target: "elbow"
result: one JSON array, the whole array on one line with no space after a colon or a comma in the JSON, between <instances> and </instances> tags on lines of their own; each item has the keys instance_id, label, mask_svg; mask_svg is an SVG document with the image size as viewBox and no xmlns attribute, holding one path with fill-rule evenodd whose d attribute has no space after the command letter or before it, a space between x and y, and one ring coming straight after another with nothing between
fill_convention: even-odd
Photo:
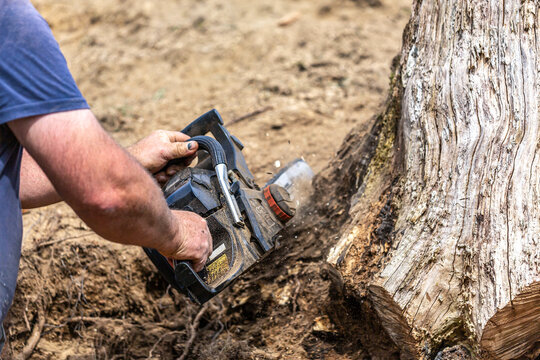
<instances>
[{"instance_id":1,"label":"elbow","mask_svg":"<svg viewBox=\"0 0 540 360\"><path fill-rule=\"evenodd\" d=\"M86 194L79 199L77 208L72 206L75 211L88 226L99 235L108 240L120 243L129 243L131 237L133 237L133 229L124 227L130 223L131 219L137 218L136 207L130 199L130 195L125 190L116 188L102 189L98 192Z\"/></svg>"},{"instance_id":2,"label":"elbow","mask_svg":"<svg viewBox=\"0 0 540 360\"><path fill-rule=\"evenodd\" d=\"M95 216L104 216L108 217L113 216L120 215L127 212L130 208L131 198L125 190L121 188L110 188L112 189L101 190L90 194L86 194L81 201L82 208L86 211L91 213Z\"/></svg>"}]
</instances>

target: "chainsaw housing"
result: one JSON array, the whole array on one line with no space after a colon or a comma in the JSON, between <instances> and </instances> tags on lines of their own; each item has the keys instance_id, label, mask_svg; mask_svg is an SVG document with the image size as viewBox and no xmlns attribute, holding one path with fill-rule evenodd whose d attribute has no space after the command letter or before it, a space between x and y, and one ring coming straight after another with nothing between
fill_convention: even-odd
<instances>
[{"instance_id":1,"label":"chainsaw housing","mask_svg":"<svg viewBox=\"0 0 540 360\"><path fill-rule=\"evenodd\" d=\"M171 286L190 297L194 301L201 304L212 298L275 248L278 237L285 224L294 214L295 209L286 190L278 185L268 185L262 190L257 186L241 152L243 148L242 143L227 131L219 114L215 109L197 119L182 131L199 142L198 161L197 166L185 168L175 174L163 188L163 192L169 207L178 210L192 211L206 219L213 241L213 251L201 272L195 272L189 261L169 261L155 250L144 248L147 254ZM201 136L211 132L213 138Z\"/></svg>"}]
</instances>

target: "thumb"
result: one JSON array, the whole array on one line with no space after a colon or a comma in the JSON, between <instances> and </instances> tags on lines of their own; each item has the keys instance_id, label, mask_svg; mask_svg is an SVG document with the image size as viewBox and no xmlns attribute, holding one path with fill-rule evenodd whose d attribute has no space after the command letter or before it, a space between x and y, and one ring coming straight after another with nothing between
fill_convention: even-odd
<instances>
[{"instance_id":1,"label":"thumb","mask_svg":"<svg viewBox=\"0 0 540 360\"><path fill-rule=\"evenodd\" d=\"M177 142L171 143L172 148L171 151L172 158L180 158L187 157L193 155L197 151L198 147L198 143L195 141L188 141L186 142Z\"/></svg>"}]
</instances>

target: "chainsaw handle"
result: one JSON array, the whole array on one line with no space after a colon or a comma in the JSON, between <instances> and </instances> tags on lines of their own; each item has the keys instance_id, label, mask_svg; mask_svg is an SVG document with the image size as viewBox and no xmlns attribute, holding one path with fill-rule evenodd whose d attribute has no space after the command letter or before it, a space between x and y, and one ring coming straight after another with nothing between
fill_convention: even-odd
<instances>
[{"instance_id":1,"label":"chainsaw handle","mask_svg":"<svg viewBox=\"0 0 540 360\"><path fill-rule=\"evenodd\" d=\"M195 136L186 141L197 141L200 150L204 150L208 152L211 158L214 169L218 164L226 164L226 155L224 150L220 143L216 140L208 136ZM170 161L161 169L158 172L163 170L167 168L172 165L178 165L183 164L183 158L177 158Z\"/></svg>"},{"instance_id":2,"label":"chainsaw handle","mask_svg":"<svg viewBox=\"0 0 540 360\"><path fill-rule=\"evenodd\" d=\"M196 141L199 146L199 150L204 150L208 152L211 158L214 169L218 164L226 164L226 157L224 149L218 141L208 136L195 136L191 138L190 137L189 141Z\"/></svg>"}]
</instances>

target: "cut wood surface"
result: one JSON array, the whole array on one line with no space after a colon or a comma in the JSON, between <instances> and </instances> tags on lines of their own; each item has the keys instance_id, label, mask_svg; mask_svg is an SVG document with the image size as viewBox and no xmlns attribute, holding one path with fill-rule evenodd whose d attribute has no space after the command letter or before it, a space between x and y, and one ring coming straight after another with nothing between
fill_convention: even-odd
<instances>
[{"instance_id":1,"label":"cut wood surface","mask_svg":"<svg viewBox=\"0 0 540 360\"><path fill-rule=\"evenodd\" d=\"M399 103L395 127L381 137L370 170L350 204L351 225L331 252L327 260L338 269L352 291L370 300L386 331L400 349L402 358L432 356L446 347L462 344L472 355L479 354L499 359L510 359L522 356L532 357L540 340L540 156L539 152L540 120L538 111L540 104L540 44L537 40L539 5L536 1L455 1L418 0L414 2L410 23L405 30L403 47L393 83L393 103L387 111L397 112L395 103ZM392 224L386 236L376 236L385 220ZM381 156L391 160L382 165L374 163ZM367 251L373 261L366 266Z\"/></svg>"}]
</instances>

